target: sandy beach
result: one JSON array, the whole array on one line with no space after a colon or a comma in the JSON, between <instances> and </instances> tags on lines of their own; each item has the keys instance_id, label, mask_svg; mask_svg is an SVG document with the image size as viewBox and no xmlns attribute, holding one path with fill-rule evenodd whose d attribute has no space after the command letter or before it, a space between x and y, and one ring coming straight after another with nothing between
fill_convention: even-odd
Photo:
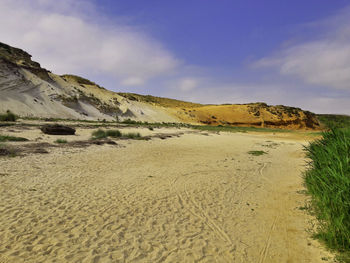
<instances>
[{"instance_id":1,"label":"sandy beach","mask_svg":"<svg viewBox=\"0 0 350 263\"><path fill-rule=\"evenodd\" d=\"M179 133L179 137L174 137L163 140L157 138L147 141L129 140L117 141L117 145L94 145L81 149L62 147L52 148L48 154L31 154L12 158L0 157L0 262L151 262L323 262L325 258L331 261L331 255L311 238L310 230L314 219L303 209L308 198L303 192L302 173L305 167L303 147L308 141L288 135L233 133L208 133L196 131L173 129L164 130L165 133ZM30 129L22 132L33 141L39 134ZM266 151L262 156L250 155L248 151ZM78 131L86 139L91 131ZM45 135L39 135L43 140L54 140ZM151 132L144 129L141 133Z\"/></svg>"}]
</instances>

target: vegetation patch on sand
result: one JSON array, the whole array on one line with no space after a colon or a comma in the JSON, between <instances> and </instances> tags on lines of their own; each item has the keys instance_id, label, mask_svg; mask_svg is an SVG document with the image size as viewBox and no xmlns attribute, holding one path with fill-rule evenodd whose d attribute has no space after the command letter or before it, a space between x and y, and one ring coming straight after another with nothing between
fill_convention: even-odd
<instances>
[{"instance_id":1,"label":"vegetation patch on sand","mask_svg":"<svg viewBox=\"0 0 350 263\"><path fill-rule=\"evenodd\" d=\"M267 154L267 152L260 150L255 150L253 151L249 151L248 154L255 156L260 156L266 154Z\"/></svg>"},{"instance_id":2,"label":"vegetation patch on sand","mask_svg":"<svg viewBox=\"0 0 350 263\"><path fill-rule=\"evenodd\" d=\"M132 133L134 132L127 133L123 133L118 130L106 130L98 129L92 133L92 139L96 140L97 139L101 139L109 137L116 138L120 138L137 139L141 139L142 137L140 133Z\"/></svg>"},{"instance_id":3,"label":"vegetation patch on sand","mask_svg":"<svg viewBox=\"0 0 350 263\"><path fill-rule=\"evenodd\" d=\"M16 151L13 150L13 149L0 144L0 156L16 157L17 155Z\"/></svg>"},{"instance_id":4,"label":"vegetation patch on sand","mask_svg":"<svg viewBox=\"0 0 350 263\"><path fill-rule=\"evenodd\" d=\"M17 137L5 135L0 135L0 142L5 142L10 141L17 142L22 141L20 142L27 141L28 141L28 139L21 137Z\"/></svg>"},{"instance_id":5,"label":"vegetation patch on sand","mask_svg":"<svg viewBox=\"0 0 350 263\"><path fill-rule=\"evenodd\" d=\"M118 130L108 130L106 131L101 129L95 130L97 131L92 132L92 139L101 139L109 137L117 138L122 136L121 132Z\"/></svg>"},{"instance_id":6,"label":"vegetation patch on sand","mask_svg":"<svg viewBox=\"0 0 350 263\"><path fill-rule=\"evenodd\" d=\"M63 139L58 139L54 142L59 144L63 144L67 143L67 140Z\"/></svg>"},{"instance_id":7,"label":"vegetation patch on sand","mask_svg":"<svg viewBox=\"0 0 350 263\"><path fill-rule=\"evenodd\" d=\"M123 138L124 137L131 139L137 139L141 138L141 137L140 133L132 132L128 133L123 134Z\"/></svg>"},{"instance_id":8,"label":"vegetation patch on sand","mask_svg":"<svg viewBox=\"0 0 350 263\"><path fill-rule=\"evenodd\" d=\"M340 252L342 260L350 263L350 129L334 129L324 133L322 139L315 141L306 147L307 157L311 159L309 166L304 178L307 189L312 198L312 208L316 215L319 222L318 230L315 236L326 243L329 248L334 249Z\"/></svg>"}]
</instances>

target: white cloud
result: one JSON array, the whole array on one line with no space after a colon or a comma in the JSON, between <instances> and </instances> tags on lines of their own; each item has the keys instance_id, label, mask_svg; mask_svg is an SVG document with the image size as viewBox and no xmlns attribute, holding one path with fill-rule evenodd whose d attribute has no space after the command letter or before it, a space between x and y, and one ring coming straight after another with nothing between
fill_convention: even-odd
<instances>
[{"instance_id":1,"label":"white cloud","mask_svg":"<svg viewBox=\"0 0 350 263\"><path fill-rule=\"evenodd\" d=\"M348 97L339 98L319 97L315 97L302 101L303 105L307 105L308 108L311 109L317 113L324 114L349 114L349 112L350 98Z\"/></svg>"},{"instance_id":2,"label":"white cloud","mask_svg":"<svg viewBox=\"0 0 350 263\"><path fill-rule=\"evenodd\" d=\"M138 86L143 84L143 80L142 78L134 77L129 77L131 78L127 78L122 81L121 84L125 86Z\"/></svg>"},{"instance_id":3,"label":"white cloud","mask_svg":"<svg viewBox=\"0 0 350 263\"><path fill-rule=\"evenodd\" d=\"M199 83L199 81L197 79L193 78L184 78L180 80L178 84L178 88L182 91L189 91L193 90L198 87Z\"/></svg>"},{"instance_id":4,"label":"white cloud","mask_svg":"<svg viewBox=\"0 0 350 263\"><path fill-rule=\"evenodd\" d=\"M308 84L338 89L350 90L350 9L344 9L338 16L326 20L319 23L326 32L325 36L316 40L302 43L296 45L285 49L273 56L264 58L258 61L253 65L256 67L277 67L282 75L289 75L297 77Z\"/></svg>"},{"instance_id":5,"label":"white cloud","mask_svg":"<svg viewBox=\"0 0 350 263\"><path fill-rule=\"evenodd\" d=\"M101 74L113 76L123 85L141 85L151 78L167 75L174 71L180 62L156 40L140 32L136 28L124 25L119 25L114 23L108 24L102 17L99 21L98 14L91 3L69 0L58 1L50 0L0 0L0 33L2 42L24 49L33 55L33 59L38 61L45 67L59 74L67 73L80 74L87 76L91 74ZM104 20L102 23L95 22ZM94 17L89 19L89 15Z\"/></svg>"}]
</instances>

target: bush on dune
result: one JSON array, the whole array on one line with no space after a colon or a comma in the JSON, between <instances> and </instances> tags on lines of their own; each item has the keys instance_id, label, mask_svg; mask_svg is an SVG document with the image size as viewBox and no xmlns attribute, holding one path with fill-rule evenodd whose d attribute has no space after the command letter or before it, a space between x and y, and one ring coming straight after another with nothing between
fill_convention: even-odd
<instances>
[{"instance_id":1,"label":"bush on dune","mask_svg":"<svg viewBox=\"0 0 350 263\"><path fill-rule=\"evenodd\" d=\"M18 117L15 114L8 110L5 114L0 114L0 121L5 121L14 122L16 121Z\"/></svg>"}]
</instances>

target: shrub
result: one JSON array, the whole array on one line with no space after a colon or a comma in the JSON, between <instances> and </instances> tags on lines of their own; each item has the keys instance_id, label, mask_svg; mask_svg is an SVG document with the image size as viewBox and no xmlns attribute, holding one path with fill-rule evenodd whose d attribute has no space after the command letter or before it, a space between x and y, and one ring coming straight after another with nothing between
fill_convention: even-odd
<instances>
[{"instance_id":1,"label":"shrub","mask_svg":"<svg viewBox=\"0 0 350 263\"><path fill-rule=\"evenodd\" d=\"M307 189L312 198L312 207L319 221L319 227L316 236L325 242L329 247L350 255L350 160L350 129L334 129L323 134L323 138L312 143L306 148L307 157L311 159L308 169L305 174L304 178Z\"/></svg>"},{"instance_id":2,"label":"shrub","mask_svg":"<svg viewBox=\"0 0 350 263\"><path fill-rule=\"evenodd\" d=\"M9 121L14 122L16 121L18 117L15 114L8 110L6 113L7 114L1 114L0 117L0 121Z\"/></svg>"}]
</instances>

